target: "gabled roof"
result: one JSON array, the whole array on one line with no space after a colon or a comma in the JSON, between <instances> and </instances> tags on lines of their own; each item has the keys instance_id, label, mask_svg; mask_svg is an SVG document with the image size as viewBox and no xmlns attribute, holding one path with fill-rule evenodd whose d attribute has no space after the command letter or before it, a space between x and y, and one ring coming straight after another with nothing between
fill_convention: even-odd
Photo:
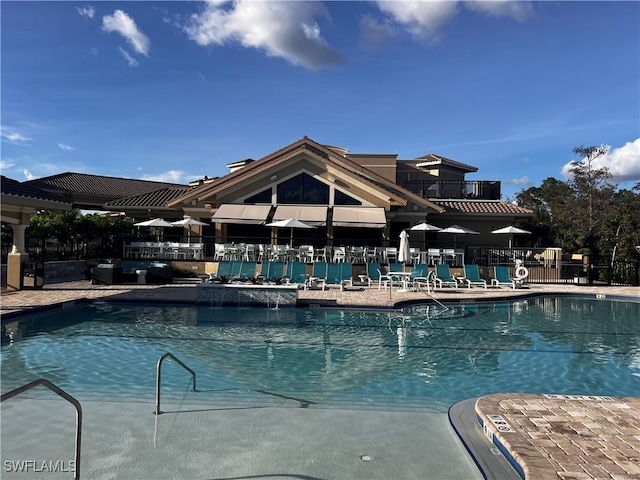
<instances>
[{"instance_id":1,"label":"gabled roof","mask_svg":"<svg viewBox=\"0 0 640 480\"><path fill-rule=\"evenodd\" d=\"M120 198L146 193L168 187L174 187L180 184L132 179L69 172L23 182L27 185L44 190L52 192L64 192L103 197L114 200Z\"/></svg>"},{"instance_id":2,"label":"gabled roof","mask_svg":"<svg viewBox=\"0 0 640 480\"><path fill-rule=\"evenodd\" d=\"M418 157L419 162L415 165L421 167L436 165L446 165L454 167L469 172L477 172L478 168L461 162L444 157L430 153L424 156Z\"/></svg>"},{"instance_id":3,"label":"gabled roof","mask_svg":"<svg viewBox=\"0 0 640 480\"><path fill-rule=\"evenodd\" d=\"M195 188L187 186L170 186L172 187L163 188L150 192L139 195L127 197L105 203L104 206L109 209L120 207L156 208L161 207L166 207L168 202L185 194Z\"/></svg>"},{"instance_id":4,"label":"gabled roof","mask_svg":"<svg viewBox=\"0 0 640 480\"><path fill-rule=\"evenodd\" d=\"M303 152L312 158L331 164L333 168L343 171L347 175L356 176L380 190L385 191L396 205L406 205L407 199L426 208L430 208L436 211L442 210L436 204L417 195L377 174L346 157L340 155L330 148L317 143L305 136L301 139L263 158L252 163L241 169L228 174L208 184L203 185L188 194L169 203L169 206L177 206L183 202L195 197L199 200L212 196L252 177L267 173L271 169Z\"/></svg>"},{"instance_id":5,"label":"gabled roof","mask_svg":"<svg viewBox=\"0 0 640 480\"><path fill-rule=\"evenodd\" d=\"M493 200L450 200L442 201L434 200L435 203L444 208L446 214L476 214L493 215L526 216L526 217L533 216L534 212L530 210L511 203Z\"/></svg>"},{"instance_id":6,"label":"gabled roof","mask_svg":"<svg viewBox=\"0 0 640 480\"><path fill-rule=\"evenodd\" d=\"M4 176L0 176L0 189L3 196L7 195L12 197L39 200L43 200L71 205L72 201L69 199L39 189L35 187Z\"/></svg>"}]
</instances>

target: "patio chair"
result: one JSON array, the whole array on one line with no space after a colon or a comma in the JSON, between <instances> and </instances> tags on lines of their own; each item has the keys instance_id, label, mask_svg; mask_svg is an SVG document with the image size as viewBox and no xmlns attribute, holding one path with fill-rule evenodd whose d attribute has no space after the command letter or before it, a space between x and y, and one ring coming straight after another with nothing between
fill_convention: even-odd
<instances>
[{"instance_id":1,"label":"patio chair","mask_svg":"<svg viewBox=\"0 0 640 480\"><path fill-rule=\"evenodd\" d=\"M421 290L425 285L428 291L430 290L429 283L430 283L429 274L429 268L428 264L424 263L417 263L411 271L410 280L412 284L414 290Z\"/></svg>"},{"instance_id":2,"label":"patio chair","mask_svg":"<svg viewBox=\"0 0 640 480\"><path fill-rule=\"evenodd\" d=\"M284 262L278 261L266 261L262 263L260 277L262 277L264 282L276 282L284 277Z\"/></svg>"},{"instance_id":3,"label":"patio chair","mask_svg":"<svg viewBox=\"0 0 640 480\"><path fill-rule=\"evenodd\" d=\"M491 279L491 285L494 286L499 287L502 285L511 285L512 289L516 289L516 281L510 277L509 268L506 266L494 266L494 278Z\"/></svg>"},{"instance_id":4,"label":"patio chair","mask_svg":"<svg viewBox=\"0 0 640 480\"><path fill-rule=\"evenodd\" d=\"M471 288L472 285L477 285L482 286L487 290L487 284L486 280L482 279L479 274L479 269L477 264L473 264L469 265L464 265L464 282L467 283L468 288Z\"/></svg>"},{"instance_id":5,"label":"patio chair","mask_svg":"<svg viewBox=\"0 0 640 480\"><path fill-rule=\"evenodd\" d=\"M327 262L321 261L317 261L313 263L311 276L308 278L307 283L308 288L315 287L321 287L324 291L326 286L327 268Z\"/></svg>"},{"instance_id":6,"label":"patio chair","mask_svg":"<svg viewBox=\"0 0 640 480\"><path fill-rule=\"evenodd\" d=\"M249 280L250 278L254 278L257 266L257 262L251 261L240 261L240 268L237 275L231 278L232 280L245 282Z\"/></svg>"},{"instance_id":7,"label":"patio chair","mask_svg":"<svg viewBox=\"0 0 640 480\"><path fill-rule=\"evenodd\" d=\"M307 266L305 262L296 261L292 261L287 263L287 267L285 277L284 277L288 283L293 283L302 285L306 290L307 286L307 273L306 275Z\"/></svg>"},{"instance_id":8,"label":"patio chair","mask_svg":"<svg viewBox=\"0 0 640 480\"><path fill-rule=\"evenodd\" d=\"M346 251L346 247L335 247L333 251L333 262L335 263L342 262L346 261L347 257Z\"/></svg>"},{"instance_id":9,"label":"patio chair","mask_svg":"<svg viewBox=\"0 0 640 480\"><path fill-rule=\"evenodd\" d=\"M352 286L352 277L351 279L352 266L352 262L339 262L337 263L331 263L327 264L327 270L325 284L330 285L340 285L340 289L343 291L346 285Z\"/></svg>"},{"instance_id":10,"label":"patio chair","mask_svg":"<svg viewBox=\"0 0 640 480\"><path fill-rule=\"evenodd\" d=\"M389 272L383 266L379 266L378 271L378 289L380 290L382 285L384 284L385 290L387 289L387 285L391 286L393 280Z\"/></svg>"},{"instance_id":11,"label":"patio chair","mask_svg":"<svg viewBox=\"0 0 640 480\"><path fill-rule=\"evenodd\" d=\"M221 280L223 277L229 279L231 276L231 261L219 261L217 270L215 274L209 274L209 281Z\"/></svg>"},{"instance_id":12,"label":"patio chair","mask_svg":"<svg viewBox=\"0 0 640 480\"><path fill-rule=\"evenodd\" d=\"M457 289L458 284L456 280L451 276L450 269L448 264L436 264L435 269L434 286L441 288L446 285L450 285Z\"/></svg>"},{"instance_id":13,"label":"patio chair","mask_svg":"<svg viewBox=\"0 0 640 480\"><path fill-rule=\"evenodd\" d=\"M372 283L377 281L378 283L380 280L380 271L381 267L379 262L371 262L367 264L367 278L368 286L371 286Z\"/></svg>"}]
</instances>

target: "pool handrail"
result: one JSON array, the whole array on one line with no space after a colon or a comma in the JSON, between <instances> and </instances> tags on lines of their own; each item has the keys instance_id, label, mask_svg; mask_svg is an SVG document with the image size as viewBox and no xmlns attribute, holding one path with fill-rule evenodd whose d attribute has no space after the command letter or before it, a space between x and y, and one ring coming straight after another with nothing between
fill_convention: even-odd
<instances>
[{"instance_id":1,"label":"pool handrail","mask_svg":"<svg viewBox=\"0 0 640 480\"><path fill-rule=\"evenodd\" d=\"M156 391L156 406L155 415L159 415L164 413L160 411L160 397L161 375L161 368L163 360L168 357L172 359L186 370L192 374L193 382L193 391L196 392L196 373L184 363L171 353L167 352L160 357L157 364Z\"/></svg>"},{"instance_id":2,"label":"pool handrail","mask_svg":"<svg viewBox=\"0 0 640 480\"><path fill-rule=\"evenodd\" d=\"M74 480L78 480L80 476L81 432L82 432L82 410L80 402L72 396L45 378L40 378L6 393L1 395L0 399L0 403L10 399L35 387L41 385L46 387L73 405L76 410L76 428L75 451L75 460L73 472L74 476Z\"/></svg>"}]
</instances>

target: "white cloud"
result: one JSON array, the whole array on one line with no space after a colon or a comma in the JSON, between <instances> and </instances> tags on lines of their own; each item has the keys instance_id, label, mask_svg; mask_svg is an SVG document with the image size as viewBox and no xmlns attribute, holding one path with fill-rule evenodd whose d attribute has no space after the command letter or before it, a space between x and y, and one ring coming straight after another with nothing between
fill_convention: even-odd
<instances>
[{"instance_id":1,"label":"white cloud","mask_svg":"<svg viewBox=\"0 0 640 480\"><path fill-rule=\"evenodd\" d=\"M32 174L29 170L25 169L24 168L23 173L26 181L27 180L33 180L37 178L39 178L38 177Z\"/></svg>"},{"instance_id":2,"label":"white cloud","mask_svg":"<svg viewBox=\"0 0 640 480\"><path fill-rule=\"evenodd\" d=\"M102 29L107 32L114 32L119 34L124 37L137 53L143 55L147 56L150 48L150 40L138 27L135 22L131 17L121 10L115 10L113 15L108 15L103 17L102 25Z\"/></svg>"},{"instance_id":3,"label":"white cloud","mask_svg":"<svg viewBox=\"0 0 640 480\"><path fill-rule=\"evenodd\" d=\"M500 0L473 0L464 2L465 8L481 12L486 13L492 16L508 16L520 21L523 21L531 17L533 10L532 2L526 1Z\"/></svg>"},{"instance_id":4,"label":"white cloud","mask_svg":"<svg viewBox=\"0 0 640 480\"><path fill-rule=\"evenodd\" d=\"M82 16L91 19L93 18L95 14L95 10L92 6L88 5L81 7L76 7L77 12Z\"/></svg>"},{"instance_id":5,"label":"white cloud","mask_svg":"<svg viewBox=\"0 0 640 480\"><path fill-rule=\"evenodd\" d=\"M12 128L13 127L2 126L0 130L0 137L2 141L8 143L16 145L20 145L25 144L31 141L31 138L27 137L21 133Z\"/></svg>"},{"instance_id":6,"label":"white cloud","mask_svg":"<svg viewBox=\"0 0 640 480\"><path fill-rule=\"evenodd\" d=\"M375 1L378 8L394 22L414 36L423 39L437 39L441 29L445 24L453 19L459 11L460 4L467 9L488 14L492 16L507 16L522 21L530 17L532 13L532 2L526 1L500 0L490 0L484 1L476 0L461 2L451 0L431 1L418 0L408 1L386 1Z\"/></svg>"},{"instance_id":7,"label":"white cloud","mask_svg":"<svg viewBox=\"0 0 640 480\"><path fill-rule=\"evenodd\" d=\"M519 178L514 178L507 180L502 181L502 183L507 184L523 187L527 188L533 185L531 181L528 176L523 176Z\"/></svg>"},{"instance_id":8,"label":"white cloud","mask_svg":"<svg viewBox=\"0 0 640 480\"><path fill-rule=\"evenodd\" d=\"M7 169L13 167L15 164L16 163L10 160L0 160L0 170Z\"/></svg>"},{"instance_id":9,"label":"white cloud","mask_svg":"<svg viewBox=\"0 0 640 480\"><path fill-rule=\"evenodd\" d=\"M129 66L136 67L139 65L139 62L124 49L120 47L118 47L119 50L121 54L125 59L127 62Z\"/></svg>"},{"instance_id":10,"label":"white cloud","mask_svg":"<svg viewBox=\"0 0 640 480\"><path fill-rule=\"evenodd\" d=\"M359 20L361 41L364 47L369 50L374 50L382 46L395 36L395 30L388 20L381 21L370 15L365 15Z\"/></svg>"},{"instance_id":11,"label":"white cloud","mask_svg":"<svg viewBox=\"0 0 640 480\"><path fill-rule=\"evenodd\" d=\"M233 2L217 1L209 1L200 13L192 15L184 29L190 39L203 46L220 45L236 42L247 48L254 48L263 51L269 56L282 58L294 65L300 65L311 68L340 64L343 59L339 53L330 47L323 37L315 17L319 16L329 18L328 12L320 3L308 1L300 2L263 2L247 0L237 0Z\"/></svg>"},{"instance_id":12,"label":"white cloud","mask_svg":"<svg viewBox=\"0 0 640 480\"><path fill-rule=\"evenodd\" d=\"M57 143L58 147L63 150L70 151L75 150L75 148L71 146L61 143Z\"/></svg>"},{"instance_id":13,"label":"white cloud","mask_svg":"<svg viewBox=\"0 0 640 480\"><path fill-rule=\"evenodd\" d=\"M612 149L609 145L606 154L594 160L592 164L592 168L597 169L607 167L612 177L611 181L615 184L631 181L640 181L640 137L632 142L627 142L624 146ZM562 167L562 174L567 178L571 178L572 161Z\"/></svg>"},{"instance_id":14,"label":"white cloud","mask_svg":"<svg viewBox=\"0 0 640 480\"><path fill-rule=\"evenodd\" d=\"M172 170L155 175L143 175L141 178L142 180L182 184L187 183L185 180L185 175L183 171L179 170Z\"/></svg>"}]
</instances>

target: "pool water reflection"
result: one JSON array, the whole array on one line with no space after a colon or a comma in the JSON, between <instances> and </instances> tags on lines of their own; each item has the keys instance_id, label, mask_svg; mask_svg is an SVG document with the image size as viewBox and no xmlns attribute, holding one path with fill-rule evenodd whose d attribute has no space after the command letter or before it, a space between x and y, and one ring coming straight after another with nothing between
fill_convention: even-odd
<instances>
[{"instance_id":1,"label":"pool water reflection","mask_svg":"<svg viewBox=\"0 0 640 480\"><path fill-rule=\"evenodd\" d=\"M395 408L426 407L444 410L455 401L497 392L515 392L637 396L640 390L640 303L563 297L542 297L505 303L468 304L419 306L397 311L222 308L199 306L136 305L103 303L81 306L3 325L2 348L2 392L43 376L78 398L105 398L148 401L155 393L155 369L158 358L167 351L174 354L198 373L198 401L274 402L279 404ZM185 395L191 379L182 369L167 362L163 367L163 398Z\"/></svg>"}]
</instances>

